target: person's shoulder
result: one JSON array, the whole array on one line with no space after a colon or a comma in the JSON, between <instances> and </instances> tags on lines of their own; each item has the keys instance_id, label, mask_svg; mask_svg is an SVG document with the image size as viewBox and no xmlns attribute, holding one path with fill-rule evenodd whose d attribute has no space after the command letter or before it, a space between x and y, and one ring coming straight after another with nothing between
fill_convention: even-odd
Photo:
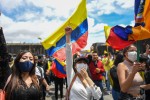
<instances>
[{"instance_id":1,"label":"person's shoulder","mask_svg":"<svg viewBox=\"0 0 150 100\"><path fill-rule=\"evenodd\" d=\"M98 59L98 60L96 61L101 62L103 61Z\"/></svg>"},{"instance_id":2,"label":"person's shoulder","mask_svg":"<svg viewBox=\"0 0 150 100\"><path fill-rule=\"evenodd\" d=\"M99 65L100 64L103 64L102 60L98 60Z\"/></svg>"},{"instance_id":3,"label":"person's shoulder","mask_svg":"<svg viewBox=\"0 0 150 100\"><path fill-rule=\"evenodd\" d=\"M126 70L127 69L126 65L122 62L118 64L117 69Z\"/></svg>"}]
</instances>

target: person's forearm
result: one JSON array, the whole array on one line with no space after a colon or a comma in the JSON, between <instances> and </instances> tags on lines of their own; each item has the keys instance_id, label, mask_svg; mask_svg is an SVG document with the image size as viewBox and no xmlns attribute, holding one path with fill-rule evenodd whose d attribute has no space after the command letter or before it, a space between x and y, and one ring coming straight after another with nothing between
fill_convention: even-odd
<instances>
[{"instance_id":1,"label":"person's forearm","mask_svg":"<svg viewBox=\"0 0 150 100\"><path fill-rule=\"evenodd\" d=\"M150 90L150 84L145 84L143 88L146 90Z\"/></svg>"},{"instance_id":2,"label":"person's forearm","mask_svg":"<svg viewBox=\"0 0 150 100\"><path fill-rule=\"evenodd\" d=\"M42 83L46 88L48 85L48 84L46 80L45 81L45 77L42 81Z\"/></svg>"},{"instance_id":3,"label":"person's forearm","mask_svg":"<svg viewBox=\"0 0 150 100\"><path fill-rule=\"evenodd\" d=\"M146 86L146 90L150 90L150 84L147 84Z\"/></svg>"},{"instance_id":4,"label":"person's forearm","mask_svg":"<svg viewBox=\"0 0 150 100\"><path fill-rule=\"evenodd\" d=\"M89 85L89 86L93 86L94 84L94 83L90 78L89 76L87 79L86 77L86 80Z\"/></svg>"},{"instance_id":5,"label":"person's forearm","mask_svg":"<svg viewBox=\"0 0 150 100\"><path fill-rule=\"evenodd\" d=\"M66 35L66 43L70 43L70 35Z\"/></svg>"},{"instance_id":6,"label":"person's forearm","mask_svg":"<svg viewBox=\"0 0 150 100\"><path fill-rule=\"evenodd\" d=\"M73 77L73 67L72 69L73 64L73 60L72 51L72 47L69 41L71 40L67 39L71 36L66 35L66 68L67 82L69 87L71 81Z\"/></svg>"},{"instance_id":7,"label":"person's forearm","mask_svg":"<svg viewBox=\"0 0 150 100\"><path fill-rule=\"evenodd\" d=\"M126 80L122 83L120 87L121 87L121 91L123 92L127 92L127 90L131 87L135 74L136 73L130 73Z\"/></svg>"}]
</instances>

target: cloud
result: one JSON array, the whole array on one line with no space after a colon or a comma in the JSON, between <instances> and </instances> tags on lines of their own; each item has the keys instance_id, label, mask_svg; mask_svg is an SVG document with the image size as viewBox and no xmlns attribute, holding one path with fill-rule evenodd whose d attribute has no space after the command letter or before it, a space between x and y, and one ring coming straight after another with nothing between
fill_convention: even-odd
<instances>
[{"instance_id":1,"label":"cloud","mask_svg":"<svg viewBox=\"0 0 150 100\"><path fill-rule=\"evenodd\" d=\"M76 0L75 2L69 1L71 0L67 0L59 1L61 0L55 0L55 2L52 0L30 0L22 1L24 0L17 1L19 0L13 0L13 2L12 2L9 0L0 0L1 5L2 15L0 21L3 28L4 34L5 32L5 37L7 42L22 42L26 41L31 42L31 40L34 42L38 42L37 37L42 37L40 38L44 39L54 32L59 26L66 21L68 17L70 17L73 11L77 6L80 0ZM14 13L14 10L15 12L17 8L17 12ZM40 13L39 10L39 9L42 9ZM15 38L15 40L13 36L17 37ZM21 9L18 8L21 7ZM22 8L25 7L27 8ZM26 10L23 9L28 9ZM24 12L22 11L23 10L24 10ZM67 3L67 7L66 5Z\"/></svg>"},{"instance_id":2,"label":"cloud","mask_svg":"<svg viewBox=\"0 0 150 100\"><path fill-rule=\"evenodd\" d=\"M39 0L38 1L40 2L37 2L37 0L30 0L30 2L31 2L36 6L41 7L43 10L42 15L47 16L63 17L67 18L72 12L74 9L78 4L80 0L75 0L75 2L73 2L69 0L60 0L62 1L58 0L55 0L55 2L52 0L41 0L43 1ZM66 5L67 3L67 7Z\"/></svg>"},{"instance_id":3,"label":"cloud","mask_svg":"<svg viewBox=\"0 0 150 100\"><path fill-rule=\"evenodd\" d=\"M61 26L72 14L78 5L80 1L81 0L29 0L0 0L0 10L2 11L2 15L0 19L0 22L3 28L6 40L6 42L35 42L33 43L39 42L38 37L40 37L44 39L54 32L57 28ZM107 14L115 13L123 15L124 14L128 14L127 11L133 9L133 1L135 0L89 0L88 4L87 2L88 19L89 35L87 48L88 48L93 44L91 43L100 42L105 42L105 37L103 31L103 27L108 24L109 26L109 23L104 23L99 16Z\"/></svg>"},{"instance_id":4,"label":"cloud","mask_svg":"<svg viewBox=\"0 0 150 100\"><path fill-rule=\"evenodd\" d=\"M38 37L41 37L43 39L47 37L57 29L57 27L59 27L63 22L60 20L52 20L48 22L46 19L45 22L43 18L43 20L37 20L33 22L29 21L21 22L16 22L14 21L10 18L6 16L5 17L2 13L1 20L2 18L1 22L3 27L4 34L5 32L5 37L7 42L14 42L12 41L20 42L29 41L29 43L32 39L34 43L35 42L39 42L37 40ZM15 36L15 40L14 38Z\"/></svg>"},{"instance_id":5,"label":"cloud","mask_svg":"<svg viewBox=\"0 0 150 100\"><path fill-rule=\"evenodd\" d=\"M104 30L104 26L108 25L107 24L101 23L100 24L96 24L95 26L89 28L89 32L92 33L96 33Z\"/></svg>"},{"instance_id":6,"label":"cloud","mask_svg":"<svg viewBox=\"0 0 150 100\"><path fill-rule=\"evenodd\" d=\"M0 2L1 10L9 14L12 14L12 17L15 12L15 15L19 15L20 17L22 17L21 14L24 15L27 13L33 13L38 11L38 9L39 9L43 10L41 11L39 16L47 17L52 16L56 17L60 17L69 18L67 17L71 15L74 10L78 5L80 1L81 0L74 0L74 2L73 2L70 0L54 0L56 1L52 0L12 0L14 1L8 0L0 0L1 4ZM15 16L15 17L17 20L18 16ZM19 18L22 19L24 18Z\"/></svg>"},{"instance_id":7,"label":"cloud","mask_svg":"<svg viewBox=\"0 0 150 100\"><path fill-rule=\"evenodd\" d=\"M130 25L133 26L135 25L135 20L134 20L130 22Z\"/></svg>"},{"instance_id":8,"label":"cloud","mask_svg":"<svg viewBox=\"0 0 150 100\"><path fill-rule=\"evenodd\" d=\"M108 14L115 13L120 14L127 13L127 9L133 9L134 1L135 0L91 0L91 2L87 4L88 8L87 6L89 12L94 14L98 14L99 16L104 14Z\"/></svg>"},{"instance_id":9,"label":"cloud","mask_svg":"<svg viewBox=\"0 0 150 100\"><path fill-rule=\"evenodd\" d=\"M89 34L87 44L85 48L83 49L86 50L90 49L90 47L91 47L93 43L98 43L96 42L100 43L98 42L105 43L105 39L104 32L100 32L96 34Z\"/></svg>"},{"instance_id":10,"label":"cloud","mask_svg":"<svg viewBox=\"0 0 150 100\"><path fill-rule=\"evenodd\" d=\"M23 3L22 4L23 0L0 0L0 7L2 11L2 9L5 10L7 12L11 12L11 11L19 6L21 6Z\"/></svg>"},{"instance_id":11,"label":"cloud","mask_svg":"<svg viewBox=\"0 0 150 100\"><path fill-rule=\"evenodd\" d=\"M94 18L88 17L88 21L89 33L91 34L92 33L96 33L102 31L103 31L104 27L105 26L108 24L104 23L97 23L96 25L96 22Z\"/></svg>"},{"instance_id":12,"label":"cloud","mask_svg":"<svg viewBox=\"0 0 150 100\"><path fill-rule=\"evenodd\" d=\"M89 31L88 29L89 34L88 38L87 45L84 49L85 50L90 49L91 45L94 43L99 42L103 42L104 44L105 40L104 30L103 32L104 29L104 26L108 25L105 23L100 23L96 24L94 19L89 17L88 16L88 21Z\"/></svg>"},{"instance_id":13,"label":"cloud","mask_svg":"<svg viewBox=\"0 0 150 100\"><path fill-rule=\"evenodd\" d=\"M118 5L119 5L123 8L127 9L128 8L132 8L134 5L134 1L136 0L124 0L126 1L122 0L116 0Z\"/></svg>"}]
</instances>

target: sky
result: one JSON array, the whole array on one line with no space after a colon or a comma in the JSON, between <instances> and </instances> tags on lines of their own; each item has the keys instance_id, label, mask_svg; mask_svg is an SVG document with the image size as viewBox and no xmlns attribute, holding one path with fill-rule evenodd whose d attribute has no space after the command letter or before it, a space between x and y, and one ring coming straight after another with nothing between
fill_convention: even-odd
<instances>
[{"instance_id":1,"label":"sky","mask_svg":"<svg viewBox=\"0 0 150 100\"><path fill-rule=\"evenodd\" d=\"M77 7L80 1L81 0L0 0L0 10L1 14L0 19L0 26L4 28L3 29L4 35L7 43L39 43L54 32L56 30L72 15L72 13ZM105 43L104 26L107 25L112 26L119 25L123 26L130 25L134 26L134 0L87 0L88 25L88 30L89 34L88 38L87 45L84 49L89 49L92 44L97 42L101 42ZM37 39L40 37L42 40Z\"/></svg>"}]
</instances>

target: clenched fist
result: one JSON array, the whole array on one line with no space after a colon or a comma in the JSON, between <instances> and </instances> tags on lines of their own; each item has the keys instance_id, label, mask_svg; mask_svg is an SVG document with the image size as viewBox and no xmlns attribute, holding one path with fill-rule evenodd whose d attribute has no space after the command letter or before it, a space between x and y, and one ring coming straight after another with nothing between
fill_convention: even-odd
<instances>
[{"instance_id":1,"label":"clenched fist","mask_svg":"<svg viewBox=\"0 0 150 100\"><path fill-rule=\"evenodd\" d=\"M72 28L70 27L66 27L65 30L66 35L70 35L72 32Z\"/></svg>"}]
</instances>

